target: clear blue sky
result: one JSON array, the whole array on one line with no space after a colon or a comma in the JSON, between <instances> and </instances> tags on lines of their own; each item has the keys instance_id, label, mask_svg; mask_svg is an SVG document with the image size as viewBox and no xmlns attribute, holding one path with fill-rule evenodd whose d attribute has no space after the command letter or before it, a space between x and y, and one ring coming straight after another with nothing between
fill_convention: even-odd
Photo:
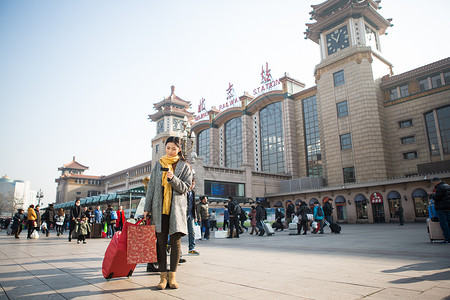
<instances>
[{"instance_id":1,"label":"clear blue sky","mask_svg":"<svg viewBox=\"0 0 450 300\"><path fill-rule=\"evenodd\" d=\"M286 0L280 1L134 1L100 0L96 1L2 0L0 4L0 176L7 174L14 179L30 180L33 190L43 189L46 203L55 201L57 168L71 161L73 155L81 163L90 167L86 175L106 175L151 159L150 141L155 134L155 126L147 120L147 115L153 113L153 104L170 95L170 85L176 85L176 95L191 102L194 110L203 96L206 100L206 108L224 103L229 82L233 83L238 97L245 91L251 92L259 84L261 67L267 61L274 77L281 77L285 72L305 83L307 88L314 85L313 71L320 58L318 45L303 38L312 5L323 1ZM450 2L442 0L429 1L409 0L385 1L381 2L381 14L387 18L393 18L393 26L381 40L384 57L392 63L396 74L448 57L450 46L448 37Z\"/></svg>"}]
</instances>

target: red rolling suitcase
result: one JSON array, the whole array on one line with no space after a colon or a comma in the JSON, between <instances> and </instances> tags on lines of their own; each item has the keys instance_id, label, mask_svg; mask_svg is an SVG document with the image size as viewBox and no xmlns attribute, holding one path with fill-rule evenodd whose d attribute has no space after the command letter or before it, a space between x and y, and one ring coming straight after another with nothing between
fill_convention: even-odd
<instances>
[{"instance_id":1,"label":"red rolling suitcase","mask_svg":"<svg viewBox=\"0 0 450 300\"><path fill-rule=\"evenodd\" d=\"M110 280L111 278L122 277L130 277L132 274L137 264L127 264L127 252L119 250L117 246L120 238L121 232L116 232L109 244L104 257L102 267L102 272L105 279Z\"/></svg>"}]
</instances>

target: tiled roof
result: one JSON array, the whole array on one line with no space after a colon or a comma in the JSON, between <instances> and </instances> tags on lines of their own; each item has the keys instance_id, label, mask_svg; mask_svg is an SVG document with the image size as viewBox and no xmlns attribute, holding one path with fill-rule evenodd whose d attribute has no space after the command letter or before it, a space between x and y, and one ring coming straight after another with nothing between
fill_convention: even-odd
<instances>
[{"instance_id":1,"label":"tiled roof","mask_svg":"<svg viewBox=\"0 0 450 300\"><path fill-rule=\"evenodd\" d=\"M60 177L61 178L66 178L83 179L102 179L102 176L82 175L84 174L65 174Z\"/></svg>"},{"instance_id":2,"label":"tiled roof","mask_svg":"<svg viewBox=\"0 0 450 300\"><path fill-rule=\"evenodd\" d=\"M421 77L422 76L427 75L436 71L442 70L446 68L450 68L450 57L443 59L427 65L423 66L401 74L393 76L384 76L382 79L381 85L389 85L393 83L405 81L411 78Z\"/></svg>"},{"instance_id":3,"label":"tiled roof","mask_svg":"<svg viewBox=\"0 0 450 300\"><path fill-rule=\"evenodd\" d=\"M88 167L83 165L75 161L75 155L73 158L73 161L67 164L64 164L62 168L59 168L59 170L63 168L65 169L69 169L86 170L90 168Z\"/></svg>"}]
</instances>

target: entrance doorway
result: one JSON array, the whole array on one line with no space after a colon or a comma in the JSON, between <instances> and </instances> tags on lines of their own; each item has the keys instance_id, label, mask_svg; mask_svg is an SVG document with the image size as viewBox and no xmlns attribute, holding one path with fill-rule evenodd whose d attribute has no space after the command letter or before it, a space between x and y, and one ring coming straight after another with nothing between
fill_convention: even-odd
<instances>
[{"instance_id":1,"label":"entrance doorway","mask_svg":"<svg viewBox=\"0 0 450 300\"><path fill-rule=\"evenodd\" d=\"M384 210L383 203L374 203L372 204L373 218L373 222L376 223L384 223L385 221L385 215Z\"/></svg>"}]
</instances>

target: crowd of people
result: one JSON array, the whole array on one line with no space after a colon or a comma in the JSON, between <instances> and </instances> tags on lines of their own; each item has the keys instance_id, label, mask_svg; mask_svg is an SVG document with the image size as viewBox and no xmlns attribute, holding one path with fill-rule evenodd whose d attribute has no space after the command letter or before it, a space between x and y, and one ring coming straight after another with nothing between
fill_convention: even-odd
<instances>
[{"instance_id":1,"label":"crowd of people","mask_svg":"<svg viewBox=\"0 0 450 300\"><path fill-rule=\"evenodd\" d=\"M41 213L39 205L34 206L33 204L28 207L26 214L22 208L18 209L12 219L12 223L10 227L15 238L19 240L22 229L27 228L27 239L31 239L39 237L39 231L48 238L51 231L54 230L57 236L61 236L68 230L68 241L71 242L72 238L76 238L78 243L86 244L86 237L91 237L93 233L93 227L98 228L95 231L96 237L101 237L101 231L105 232L106 237L111 238L116 231L121 231L126 220L122 205L116 210L110 205L102 211L100 205L94 210L90 207L80 207L80 200L76 200L74 207L73 206L67 214L62 208L55 210L52 203Z\"/></svg>"}]
</instances>

